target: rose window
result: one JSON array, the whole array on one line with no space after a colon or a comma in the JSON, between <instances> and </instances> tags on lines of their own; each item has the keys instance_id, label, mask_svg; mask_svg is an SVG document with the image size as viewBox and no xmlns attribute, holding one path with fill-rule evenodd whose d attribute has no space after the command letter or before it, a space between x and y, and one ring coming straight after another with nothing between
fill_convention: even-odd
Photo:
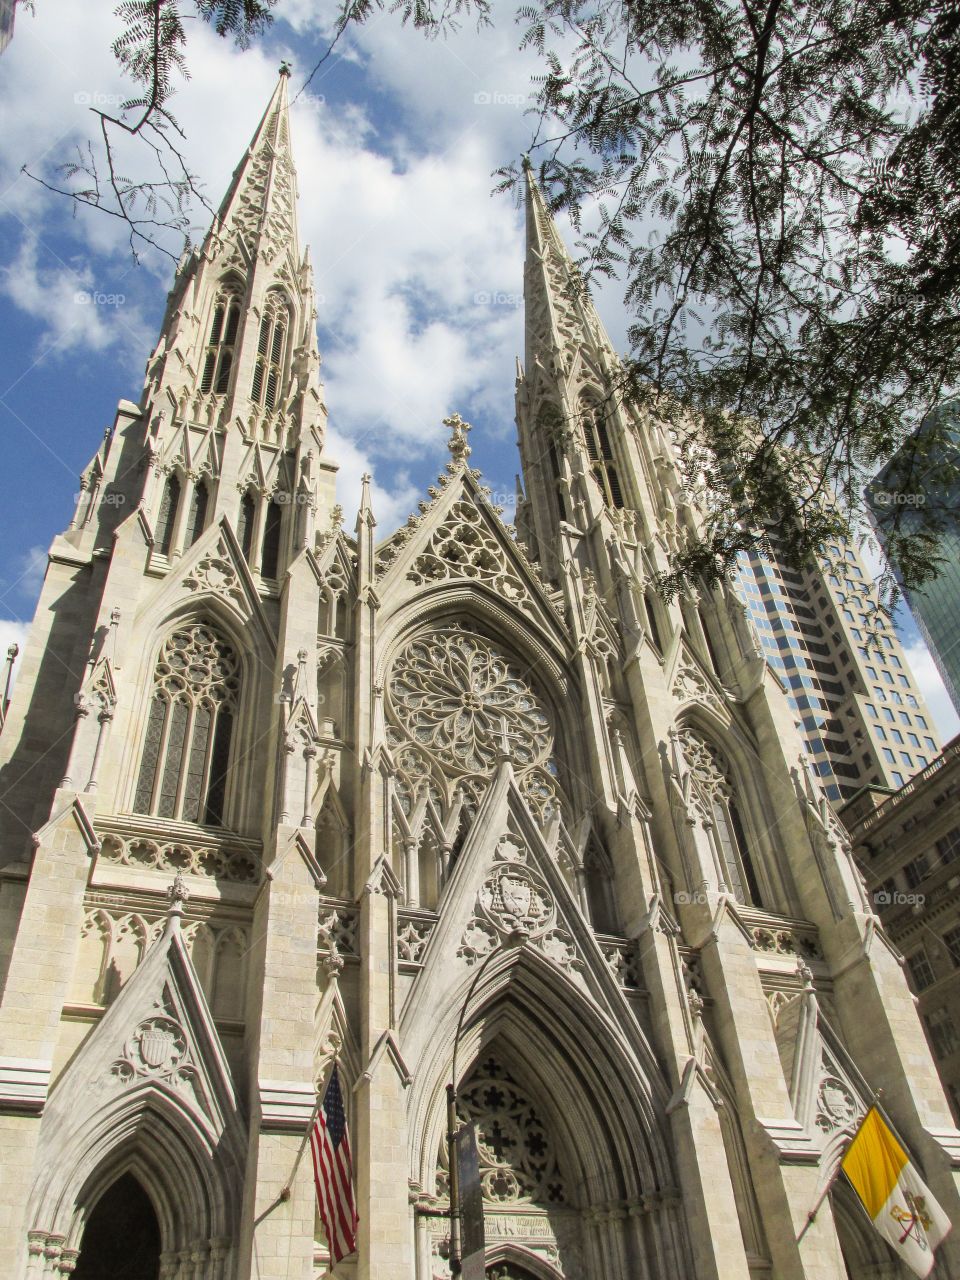
<instances>
[{"instance_id":1,"label":"rose window","mask_svg":"<svg viewBox=\"0 0 960 1280\"><path fill-rule=\"evenodd\" d=\"M491 775L505 747L510 753L521 787L535 810L543 817L549 806L557 803L554 778L558 768L552 758L553 733L546 709L520 667L497 650L487 638L453 624L410 641L395 661L389 683L390 711L404 734L390 734L395 746L404 739L416 749L401 751L397 757L401 773L422 773L433 763L446 775L454 774L467 793L477 794L477 784ZM408 768L416 761L421 761L419 770Z\"/></svg>"}]
</instances>

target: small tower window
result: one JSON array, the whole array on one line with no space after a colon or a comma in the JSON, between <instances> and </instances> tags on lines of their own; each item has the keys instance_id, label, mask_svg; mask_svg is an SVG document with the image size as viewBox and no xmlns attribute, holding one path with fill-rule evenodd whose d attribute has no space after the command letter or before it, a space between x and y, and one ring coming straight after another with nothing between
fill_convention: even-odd
<instances>
[{"instance_id":1,"label":"small tower window","mask_svg":"<svg viewBox=\"0 0 960 1280\"><path fill-rule=\"evenodd\" d=\"M274 500L269 503L266 513L261 561L261 573L264 578L274 579L278 576L282 525L282 507Z\"/></svg>"},{"instance_id":2,"label":"small tower window","mask_svg":"<svg viewBox=\"0 0 960 1280\"><path fill-rule=\"evenodd\" d=\"M258 347L251 394L253 401L271 411L275 409L279 399L282 382L289 314L284 296L276 291L268 295L260 328Z\"/></svg>"},{"instance_id":3,"label":"small tower window","mask_svg":"<svg viewBox=\"0 0 960 1280\"><path fill-rule=\"evenodd\" d=\"M163 643L154 675L154 695L151 701L133 810L165 818L222 826L231 743L240 687L239 665L235 652L210 625L203 623L177 628Z\"/></svg>"},{"instance_id":4,"label":"small tower window","mask_svg":"<svg viewBox=\"0 0 960 1280\"><path fill-rule=\"evenodd\" d=\"M537 425L539 434L546 447L546 460L550 474L546 478L555 498L557 518L562 521L568 519L562 484L563 473L560 455L556 444L562 433L562 419L556 407L546 403L540 411Z\"/></svg>"},{"instance_id":5,"label":"small tower window","mask_svg":"<svg viewBox=\"0 0 960 1280\"><path fill-rule=\"evenodd\" d=\"M240 321L240 300L238 286L231 285L222 289L215 302L209 338L201 381L201 391L205 394L212 390L215 394L225 394L229 385Z\"/></svg>"},{"instance_id":6,"label":"small tower window","mask_svg":"<svg viewBox=\"0 0 960 1280\"><path fill-rule=\"evenodd\" d=\"M619 476L602 407L589 401L583 401L582 405L583 427L592 472L602 490L606 504L610 507L622 509L624 504Z\"/></svg>"},{"instance_id":7,"label":"small tower window","mask_svg":"<svg viewBox=\"0 0 960 1280\"><path fill-rule=\"evenodd\" d=\"M652 640L657 650L663 655L664 651L657 618L657 608L650 591L648 589L644 594L644 606Z\"/></svg>"},{"instance_id":8,"label":"small tower window","mask_svg":"<svg viewBox=\"0 0 960 1280\"><path fill-rule=\"evenodd\" d=\"M561 469L559 459L555 445L551 442L548 447L548 452L556 499L558 515L560 520L565 521L567 517L561 483Z\"/></svg>"},{"instance_id":9,"label":"small tower window","mask_svg":"<svg viewBox=\"0 0 960 1280\"><path fill-rule=\"evenodd\" d=\"M188 541L191 546L200 537L205 527L208 505L209 493L205 481L199 480L195 485L192 497L189 520Z\"/></svg>"},{"instance_id":10,"label":"small tower window","mask_svg":"<svg viewBox=\"0 0 960 1280\"><path fill-rule=\"evenodd\" d=\"M249 492L243 494L240 503L237 526L237 536L244 557L249 564L251 558L256 508L254 500Z\"/></svg>"},{"instance_id":11,"label":"small tower window","mask_svg":"<svg viewBox=\"0 0 960 1280\"><path fill-rule=\"evenodd\" d=\"M696 612L706 649L707 655L716 674L722 678L723 669L720 664L717 653L714 647L704 609L698 604Z\"/></svg>"},{"instance_id":12,"label":"small tower window","mask_svg":"<svg viewBox=\"0 0 960 1280\"><path fill-rule=\"evenodd\" d=\"M159 553L164 556L169 556L171 550L177 513L179 507L181 491L180 481L176 475L170 475L165 482L155 529L155 545Z\"/></svg>"}]
</instances>

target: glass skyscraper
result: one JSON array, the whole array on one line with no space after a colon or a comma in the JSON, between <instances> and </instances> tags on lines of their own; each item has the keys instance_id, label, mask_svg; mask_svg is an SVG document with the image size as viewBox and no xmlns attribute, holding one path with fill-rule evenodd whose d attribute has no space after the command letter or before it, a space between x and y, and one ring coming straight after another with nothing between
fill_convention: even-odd
<instances>
[{"instance_id":1,"label":"glass skyscraper","mask_svg":"<svg viewBox=\"0 0 960 1280\"><path fill-rule=\"evenodd\" d=\"M785 564L773 539L770 554L749 553L741 558L737 582L768 663L783 681L814 769L832 803L844 802L866 784L896 789L934 760L941 748L941 739L892 626L878 610L871 577L856 550L839 541L824 546L818 562L797 573Z\"/></svg>"},{"instance_id":2,"label":"glass skyscraper","mask_svg":"<svg viewBox=\"0 0 960 1280\"><path fill-rule=\"evenodd\" d=\"M905 590L906 598L939 670L955 707L960 711L960 401L950 401L928 417L867 489L867 499L881 540L895 573L900 577L895 550L887 547L893 529L907 535L920 526L925 514L932 513L941 528L941 565L936 577L922 589ZM917 445L935 424L943 429L943 439L936 449L918 449Z\"/></svg>"}]
</instances>

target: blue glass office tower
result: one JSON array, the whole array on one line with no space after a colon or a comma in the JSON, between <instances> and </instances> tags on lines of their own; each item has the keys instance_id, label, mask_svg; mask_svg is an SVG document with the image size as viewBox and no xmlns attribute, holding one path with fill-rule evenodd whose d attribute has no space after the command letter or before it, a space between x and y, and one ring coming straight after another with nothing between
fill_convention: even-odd
<instances>
[{"instance_id":1,"label":"blue glass office tower","mask_svg":"<svg viewBox=\"0 0 960 1280\"><path fill-rule=\"evenodd\" d=\"M922 589L905 590L906 598L939 670L955 707L960 711L960 401L950 401L928 417L869 486L866 496L881 540L886 549L892 529L906 534L919 527L925 513L932 513L941 530L941 566L935 579ZM943 433L935 448L922 448L925 434L937 426ZM900 577L895 551L889 555L892 568Z\"/></svg>"}]
</instances>

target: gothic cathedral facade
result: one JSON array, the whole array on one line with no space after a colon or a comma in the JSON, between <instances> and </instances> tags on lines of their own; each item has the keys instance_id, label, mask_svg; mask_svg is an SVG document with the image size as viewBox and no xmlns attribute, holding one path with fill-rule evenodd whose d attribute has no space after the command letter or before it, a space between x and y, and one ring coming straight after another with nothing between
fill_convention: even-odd
<instances>
[{"instance_id":1,"label":"gothic cathedral facade","mask_svg":"<svg viewBox=\"0 0 960 1280\"><path fill-rule=\"evenodd\" d=\"M379 540L366 479L353 537L343 527L325 435L309 254L299 248L285 72L202 247L182 258L139 405L126 401L84 475L74 521L52 544L46 579L0 740L0 1273L7 1278L108 1277L119 1249L138 1276L182 1280L313 1280L330 1272L303 1135L334 1058L339 1062L356 1165L359 1249L331 1273L340 1280L431 1280L448 1274L446 1092L459 1017L459 1111L478 1123L489 1280L864 1280L902 1272L840 1181L807 1218L836 1171L840 1150L876 1092L947 1215L960 1219L960 1144L896 952L873 913L842 829L811 776L786 698L733 589L703 589L666 603L651 585L700 515L681 484L670 432L611 392L618 361L528 173L525 359L515 389L523 480L513 529L504 524L469 461L468 425L453 415L446 468L404 527ZM938 1276L960 1278L960 1232L939 1251Z\"/></svg>"}]
</instances>

